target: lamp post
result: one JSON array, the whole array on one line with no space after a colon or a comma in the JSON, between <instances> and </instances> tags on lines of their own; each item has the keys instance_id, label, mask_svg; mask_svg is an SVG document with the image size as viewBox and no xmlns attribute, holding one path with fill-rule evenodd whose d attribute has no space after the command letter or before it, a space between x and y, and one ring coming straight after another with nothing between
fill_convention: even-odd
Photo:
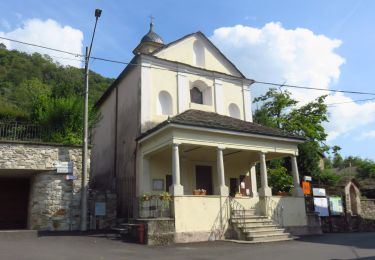
<instances>
[{"instance_id":1,"label":"lamp post","mask_svg":"<svg viewBox=\"0 0 375 260\"><path fill-rule=\"evenodd\" d=\"M88 192L87 185L87 165L88 143L88 101L89 79L89 61L96 29L97 24L98 20L101 15L102 10L96 8L95 12L95 16L96 20L91 40L90 47L86 46L85 55L85 79L84 102L84 110L83 133L83 137L82 144L83 142L82 153L82 174L81 195L81 231L87 231L87 190Z\"/></svg>"}]
</instances>

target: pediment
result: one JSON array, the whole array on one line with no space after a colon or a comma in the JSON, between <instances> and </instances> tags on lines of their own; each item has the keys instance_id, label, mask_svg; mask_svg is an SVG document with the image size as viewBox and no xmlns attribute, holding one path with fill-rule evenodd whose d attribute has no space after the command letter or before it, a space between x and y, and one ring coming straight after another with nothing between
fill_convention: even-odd
<instances>
[{"instance_id":1,"label":"pediment","mask_svg":"<svg viewBox=\"0 0 375 260\"><path fill-rule=\"evenodd\" d=\"M171 43L166 45L152 53L152 55L158 58L164 59L181 63L187 64L191 66L198 67L208 70L215 71L238 77L244 78L243 74L235 66L203 33L197 32L186 36Z\"/></svg>"}]
</instances>

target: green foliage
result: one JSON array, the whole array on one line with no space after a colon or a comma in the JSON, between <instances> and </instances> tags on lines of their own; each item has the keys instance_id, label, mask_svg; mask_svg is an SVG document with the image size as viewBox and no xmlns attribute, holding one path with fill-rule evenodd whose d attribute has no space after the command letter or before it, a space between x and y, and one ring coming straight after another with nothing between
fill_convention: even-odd
<instances>
[{"instance_id":1,"label":"green foliage","mask_svg":"<svg viewBox=\"0 0 375 260\"><path fill-rule=\"evenodd\" d=\"M319 174L319 162L320 158L319 154L328 150L330 148L325 145L326 135L323 123L328 121L327 108L324 102L326 96L322 96L311 102L299 107L295 106L299 103L292 99L289 91L278 91L275 89L271 89L263 95L254 99L254 102L262 102L260 108L255 111L253 121L267 126L280 128L294 134L302 136L306 138L306 142L299 145L299 149L300 153L298 158L299 168L302 175L308 175ZM287 163L284 159L284 167L287 167Z\"/></svg>"},{"instance_id":2,"label":"green foliage","mask_svg":"<svg viewBox=\"0 0 375 260\"><path fill-rule=\"evenodd\" d=\"M333 173L331 169L325 169L318 174L315 173L313 176L313 181L318 184L320 185L322 184L326 186L332 186L336 185L336 184L340 178L341 177Z\"/></svg>"},{"instance_id":3,"label":"green foliage","mask_svg":"<svg viewBox=\"0 0 375 260\"><path fill-rule=\"evenodd\" d=\"M268 178L269 184L272 188L272 192L275 194L279 192L290 192L291 188L293 185L293 180L292 176L288 173L286 168L282 166L280 166L280 167L268 169Z\"/></svg>"},{"instance_id":4,"label":"green foliage","mask_svg":"<svg viewBox=\"0 0 375 260\"><path fill-rule=\"evenodd\" d=\"M358 167L357 172L358 170L358 177L363 178L361 179L368 178L375 178L375 162L371 160L367 159L363 160L362 160L357 167Z\"/></svg>"},{"instance_id":5,"label":"green foliage","mask_svg":"<svg viewBox=\"0 0 375 260\"><path fill-rule=\"evenodd\" d=\"M82 96L84 83L84 70L68 66L62 66L53 62L49 56L36 53L32 54L21 53L15 50L10 51L0 46L0 120L30 122L54 129L54 141L62 143L72 143L76 144L81 142L82 130L83 100ZM94 104L113 80L108 78L105 78L94 72L90 71L89 84L90 82L90 94L89 107L93 107ZM90 108L90 122L93 123L96 113Z\"/></svg>"}]
</instances>

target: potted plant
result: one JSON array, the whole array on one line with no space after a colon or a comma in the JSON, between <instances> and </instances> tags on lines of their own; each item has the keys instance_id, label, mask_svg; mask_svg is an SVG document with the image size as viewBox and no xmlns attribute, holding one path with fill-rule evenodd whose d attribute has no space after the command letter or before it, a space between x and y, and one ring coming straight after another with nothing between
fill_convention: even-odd
<instances>
[{"instance_id":1,"label":"potted plant","mask_svg":"<svg viewBox=\"0 0 375 260\"><path fill-rule=\"evenodd\" d=\"M172 201L172 199L171 195L167 192L163 192L159 194L159 199L161 203L160 212L160 217L169 217L169 215L168 211L170 207L170 201Z\"/></svg>"}]
</instances>

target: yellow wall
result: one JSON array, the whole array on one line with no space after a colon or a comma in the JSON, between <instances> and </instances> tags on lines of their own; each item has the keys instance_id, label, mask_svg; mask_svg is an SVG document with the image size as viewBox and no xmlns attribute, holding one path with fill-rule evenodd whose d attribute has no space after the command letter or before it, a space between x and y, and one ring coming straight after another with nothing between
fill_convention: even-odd
<instances>
[{"instance_id":1,"label":"yellow wall","mask_svg":"<svg viewBox=\"0 0 375 260\"><path fill-rule=\"evenodd\" d=\"M228 74L236 76L240 76L239 74L213 47L208 44L207 40L202 37L195 35L193 35L176 44L171 46L160 52L155 55L160 58L183 63L191 65L196 67L194 56L194 48L193 46L195 41L200 41L203 47L204 51L205 61L205 65L203 68Z\"/></svg>"}]
</instances>

